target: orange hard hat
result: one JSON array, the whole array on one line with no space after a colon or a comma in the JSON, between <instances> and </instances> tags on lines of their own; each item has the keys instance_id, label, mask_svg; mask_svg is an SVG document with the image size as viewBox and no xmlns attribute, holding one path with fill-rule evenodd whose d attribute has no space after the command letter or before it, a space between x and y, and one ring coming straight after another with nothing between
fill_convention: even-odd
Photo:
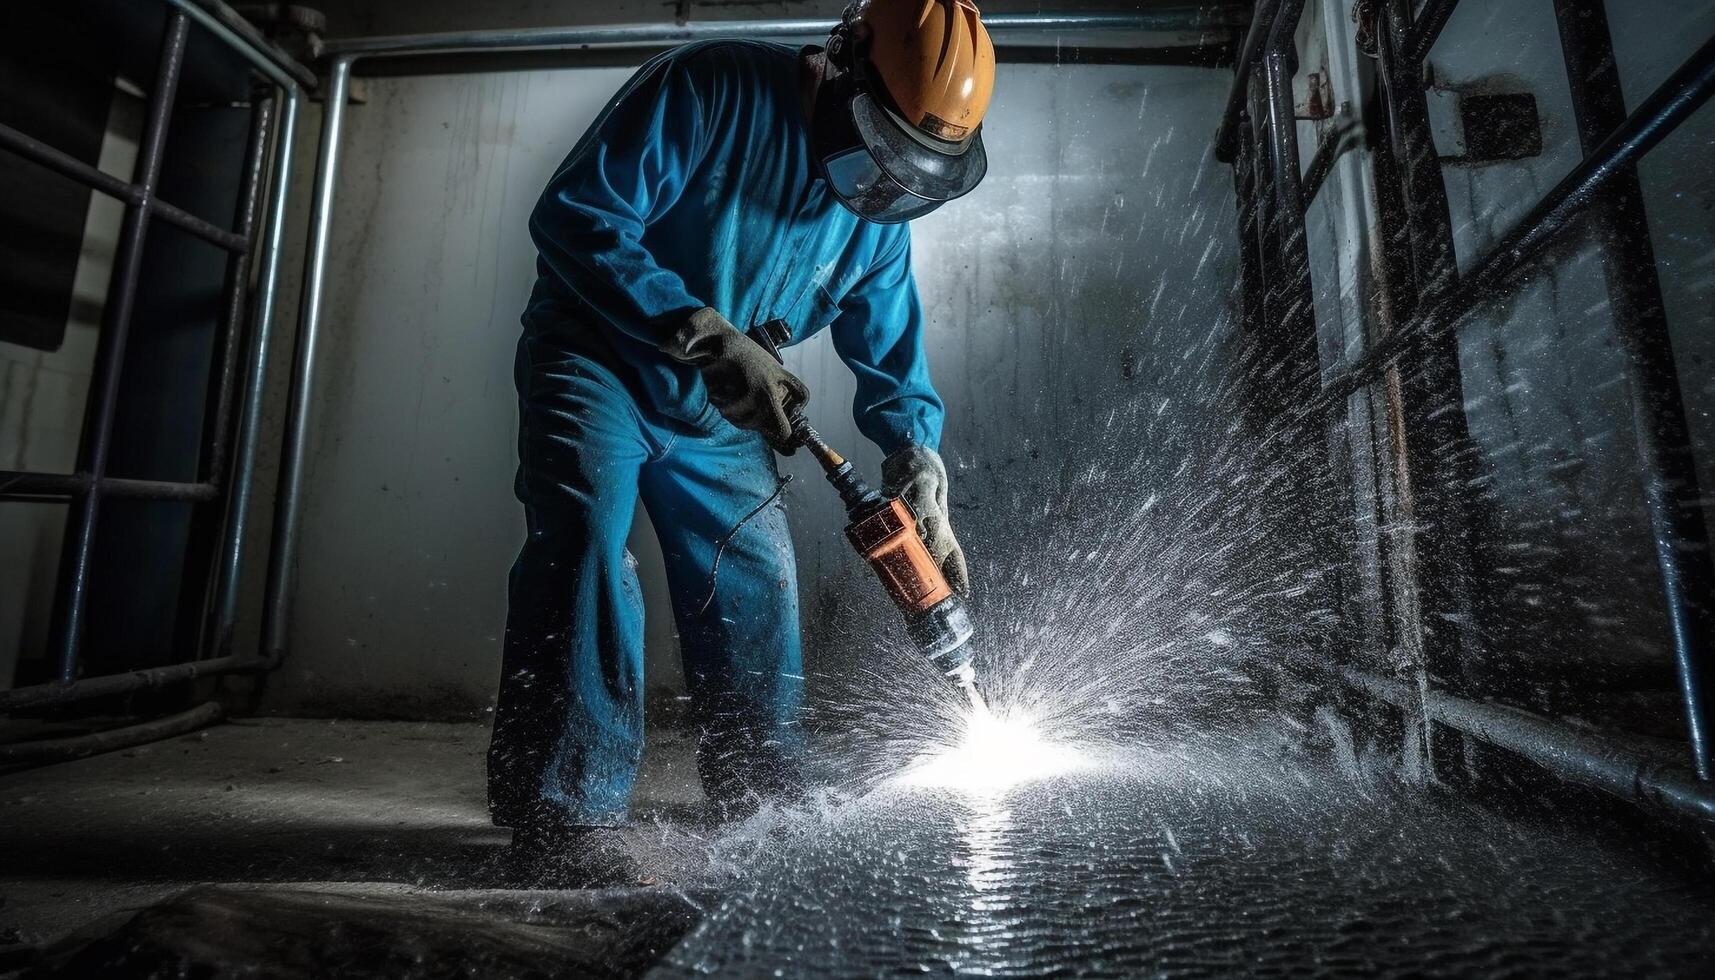
<instances>
[{"instance_id":1,"label":"orange hard hat","mask_svg":"<svg viewBox=\"0 0 1715 980\"><path fill-rule=\"evenodd\" d=\"M992 95L996 64L994 47L975 5L967 0L871 0L857 10L854 22L866 28L868 60L901 117L928 135L955 143L968 137L984 117Z\"/></svg>"},{"instance_id":2,"label":"orange hard hat","mask_svg":"<svg viewBox=\"0 0 1715 980\"><path fill-rule=\"evenodd\" d=\"M863 218L884 223L911 220L971 191L987 172L981 125L991 99L995 73L995 49L971 0L860 0L847 8L825 51L835 73L818 89L811 130L818 167L839 200Z\"/></svg>"}]
</instances>

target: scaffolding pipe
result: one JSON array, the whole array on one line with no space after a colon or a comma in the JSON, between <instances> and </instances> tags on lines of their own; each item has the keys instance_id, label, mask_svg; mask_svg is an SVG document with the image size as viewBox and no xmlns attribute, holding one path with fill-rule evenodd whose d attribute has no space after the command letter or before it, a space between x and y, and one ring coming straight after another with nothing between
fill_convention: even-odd
<instances>
[{"instance_id":1,"label":"scaffolding pipe","mask_svg":"<svg viewBox=\"0 0 1715 980\"><path fill-rule=\"evenodd\" d=\"M1403 54L1414 73L1422 63L1437 40L1457 5L1459 0L1427 0L1412 24L1406 49Z\"/></svg>"},{"instance_id":2,"label":"scaffolding pipe","mask_svg":"<svg viewBox=\"0 0 1715 980\"><path fill-rule=\"evenodd\" d=\"M217 483L205 482L196 483L109 477L97 479L86 473L69 474L13 471L0 471L0 500L57 500L80 497L96 491L103 497L199 502L216 499L221 489Z\"/></svg>"},{"instance_id":3,"label":"scaffolding pipe","mask_svg":"<svg viewBox=\"0 0 1715 980\"><path fill-rule=\"evenodd\" d=\"M1700 780L1715 778L1710 712L1715 706L1715 663L1710 663L1715 636L1710 607L1715 577L1693 449L1640 183L1634 165L1617 171L1612 192L1596 205L1597 237L1616 334L1625 355L1636 448L1682 698L1693 762ZM1555 6L1580 142L1588 153L1626 116L1605 8L1600 0L1557 0Z\"/></svg>"},{"instance_id":4,"label":"scaffolding pipe","mask_svg":"<svg viewBox=\"0 0 1715 980\"><path fill-rule=\"evenodd\" d=\"M25 709L46 708L78 701L158 689L207 677L264 671L273 666L263 657L248 655L223 657L82 679L67 683L44 683L0 691L0 713L9 713Z\"/></svg>"},{"instance_id":5,"label":"scaffolding pipe","mask_svg":"<svg viewBox=\"0 0 1715 980\"><path fill-rule=\"evenodd\" d=\"M313 72L293 59L271 43L247 21L220 0L163 0L213 35L276 84L289 91L316 89L317 79Z\"/></svg>"},{"instance_id":6,"label":"scaffolding pipe","mask_svg":"<svg viewBox=\"0 0 1715 980\"><path fill-rule=\"evenodd\" d=\"M825 19L699 20L682 24L628 23L566 27L526 28L331 39L323 48L328 56L392 56L518 50L601 48L645 48L730 38L785 40L826 38L835 24ZM1244 23L1233 15L1242 5L1183 4L1130 13L1030 13L985 15L982 23L1001 45L1009 33L1091 32L1222 33Z\"/></svg>"},{"instance_id":7,"label":"scaffolding pipe","mask_svg":"<svg viewBox=\"0 0 1715 980\"><path fill-rule=\"evenodd\" d=\"M7 125L0 124L0 146L62 176L133 206L142 203L143 194L140 188ZM230 252L244 253L249 243L243 236L219 227L164 201L155 199L150 206L153 216Z\"/></svg>"},{"instance_id":8,"label":"scaffolding pipe","mask_svg":"<svg viewBox=\"0 0 1715 980\"><path fill-rule=\"evenodd\" d=\"M236 230L246 243L245 253L229 258L222 316L213 360L214 384L212 404L206 409L204 447L199 464L202 482L214 483L223 479L227 467L232 396L239 376L239 356L245 331L251 269L248 261L252 237L256 234L258 215L276 118L275 101L272 93L253 102L251 133L246 151Z\"/></svg>"},{"instance_id":9,"label":"scaffolding pipe","mask_svg":"<svg viewBox=\"0 0 1715 980\"><path fill-rule=\"evenodd\" d=\"M78 471L89 476L90 484L75 498L68 517L57 602L51 628L56 677L63 682L73 680L78 673L83 622L87 603L90 565L101 499L100 489L110 450L123 363L141 271L142 257L188 36L188 21L181 12L169 15L160 44L160 59L134 173L139 196L127 206L112 265L113 270L86 409Z\"/></svg>"},{"instance_id":10,"label":"scaffolding pipe","mask_svg":"<svg viewBox=\"0 0 1715 980\"><path fill-rule=\"evenodd\" d=\"M1536 257L1618 176L1653 148L1715 93L1715 39L1710 40L1667 79L1624 123L1553 188L1475 267L1458 285L1442 292L1422 313L1403 328L1378 342L1326 387L1319 405L1326 411L1343 410L1348 397L1377 379L1388 364L1408 352L1431 335L1456 328L1466 315L1502 296L1505 283Z\"/></svg>"},{"instance_id":11,"label":"scaffolding pipe","mask_svg":"<svg viewBox=\"0 0 1715 980\"><path fill-rule=\"evenodd\" d=\"M128 205L126 226L122 231L86 427L87 443L77 473L0 472L0 499L24 501L74 501L54 625L56 681L0 692L0 712L124 693L198 676L266 668L262 657L228 657L229 642L210 660L77 680L78 642L87 589L88 555L98 501L108 497L207 503L218 500L226 486L234 489L219 553L228 567L217 572L216 619L229 639L258 438L269 329L276 312L294 126L305 89L315 87L316 75L277 49L220 0L163 0L171 7L134 182L118 179L12 128L0 126L0 146ZM205 480L186 482L117 478L105 474L105 450L111 439L111 381L116 383L147 225L157 218L248 260L253 249L246 233L224 229L155 197L155 186L191 22L206 30L279 88L283 100L273 158L273 182L264 218L267 230L255 295L256 326L240 406L240 442L228 481L225 437L213 439ZM230 403L231 370L226 370L214 395L218 417ZM227 344L240 343L236 326L229 316ZM257 160L247 160L246 173L255 174ZM243 306L229 306L228 314L240 313ZM237 283L241 295L246 274Z\"/></svg>"},{"instance_id":12,"label":"scaffolding pipe","mask_svg":"<svg viewBox=\"0 0 1715 980\"><path fill-rule=\"evenodd\" d=\"M254 488L257 449L261 438L263 390L265 386L273 325L278 309L277 296L283 256L286 211L290 189L289 164L296 137L297 118L303 98L300 88L287 87L276 138L275 164L261 247L254 317L233 465L227 526L218 557L214 606L212 647L216 658L229 655L238 612L238 593Z\"/></svg>"},{"instance_id":13,"label":"scaffolding pipe","mask_svg":"<svg viewBox=\"0 0 1715 980\"><path fill-rule=\"evenodd\" d=\"M183 712L117 728L68 737L0 744L0 768L11 770L67 762L99 754L137 746L189 733L221 721L225 715L223 705L210 701Z\"/></svg>"},{"instance_id":14,"label":"scaffolding pipe","mask_svg":"<svg viewBox=\"0 0 1715 980\"><path fill-rule=\"evenodd\" d=\"M1528 759L1565 780L1701 821L1715 822L1715 787L1665 762L1618 749L1608 740L1515 708L1472 700L1346 667L1337 677L1353 689L1407 711L1424 710L1431 720Z\"/></svg>"},{"instance_id":15,"label":"scaffolding pipe","mask_svg":"<svg viewBox=\"0 0 1715 980\"><path fill-rule=\"evenodd\" d=\"M283 657L287 643L289 603L302 510L303 469L307 450L309 403L314 391L317 340L322 322L338 160L353 60L349 55L334 59L325 93L322 128L301 297L299 325L278 480L276 513L265 594L262 631L264 657L275 664Z\"/></svg>"},{"instance_id":16,"label":"scaffolding pipe","mask_svg":"<svg viewBox=\"0 0 1715 980\"><path fill-rule=\"evenodd\" d=\"M1235 73L1215 139L1215 156L1222 163L1233 163L1236 157L1239 125L1249 98L1250 73L1261 55L1262 46L1273 22L1280 0L1262 0L1256 6L1247 34L1234 66Z\"/></svg>"}]
</instances>

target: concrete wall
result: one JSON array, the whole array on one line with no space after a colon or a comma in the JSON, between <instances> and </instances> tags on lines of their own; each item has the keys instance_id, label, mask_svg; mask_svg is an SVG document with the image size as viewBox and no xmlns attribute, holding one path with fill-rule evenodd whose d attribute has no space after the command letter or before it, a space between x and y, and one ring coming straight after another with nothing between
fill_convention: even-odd
<instances>
[{"instance_id":1,"label":"concrete wall","mask_svg":"<svg viewBox=\"0 0 1715 980\"><path fill-rule=\"evenodd\" d=\"M322 385L318 395L291 659L269 683L265 705L275 711L448 715L479 713L492 697L504 612L504 576L522 535L519 508L511 496L516 418L510 370L518 316L534 274L525 220L546 177L629 71L583 69L367 80L368 102L352 108L341 180ZM1210 156L1208 135L1227 87L1226 73L1201 68L1004 66L989 127L992 172L980 191L915 226L915 261L930 318L930 360L950 408L945 453L954 471L955 513L980 574L1018 519L1080 470L1116 408L1146 395L1123 365L1150 361L1149 349L1204 344L1218 321L1232 272L1230 179ZM866 649L852 634L850 617L880 599L843 542L838 504L799 459L789 502L799 550L812 673L846 671ZM875 475L880 461L849 420L851 380L823 337L792 352L788 361L817 392L813 410L826 435ZM679 684L656 547L641 519L632 544L644 567L651 685Z\"/></svg>"}]
</instances>

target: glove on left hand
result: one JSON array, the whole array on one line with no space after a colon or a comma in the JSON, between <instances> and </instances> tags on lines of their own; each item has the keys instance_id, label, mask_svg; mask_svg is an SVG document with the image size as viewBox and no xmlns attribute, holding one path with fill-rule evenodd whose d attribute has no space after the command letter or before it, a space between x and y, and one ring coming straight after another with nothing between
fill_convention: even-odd
<instances>
[{"instance_id":1,"label":"glove on left hand","mask_svg":"<svg viewBox=\"0 0 1715 980\"><path fill-rule=\"evenodd\" d=\"M885 492L904 498L918 517L919 530L930 554L955 592L969 596L969 575L964 554L951 529L948 502L948 476L942 459L935 451L920 445L910 445L888 456L882 467Z\"/></svg>"}]
</instances>

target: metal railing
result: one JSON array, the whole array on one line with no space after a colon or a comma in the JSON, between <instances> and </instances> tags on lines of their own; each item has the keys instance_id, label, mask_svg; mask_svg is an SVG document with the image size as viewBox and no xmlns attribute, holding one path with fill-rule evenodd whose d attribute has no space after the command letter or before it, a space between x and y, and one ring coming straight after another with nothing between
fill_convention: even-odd
<instances>
[{"instance_id":1,"label":"metal railing","mask_svg":"<svg viewBox=\"0 0 1715 980\"><path fill-rule=\"evenodd\" d=\"M280 275L290 153L303 94L315 85L315 75L277 50L219 0L162 0L168 8L132 179L123 181L10 127L0 126L0 147L124 203L125 208L102 318L75 472L68 473L0 472L0 500L68 501L70 510L49 640L54 681L0 692L0 710L11 710L155 687L204 675L266 668L266 658L232 654L231 642L261 416L261 396ZM228 252L225 290L215 344L210 415L194 481L122 479L108 473L120 384L141 279L147 234L157 219ZM195 653L198 659L170 666L97 677L80 677L92 554L104 501L110 498L185 501L211 506L227 503L227 518L218 552L208 638ZM271 90L254 101L235 228L221 228L158 198L167 138L191 31L204 31L238 54ZM231 423L235 396L238 419L236 441Z\"/></svg>"},{"instance_id":2,"label":"metal railing","mask_svg":"<svg viewBox=\"0 0 1715 980\"><path fill-rule=\"evenodd\" d=\"M1301 411L1333 426L1354 396L1379 383L1388 385L1401 472L1443 469L1401 487L1410 527L1403 546L1416 552L1410 581L1391 584L1406 593L1406 613L1458 612L1440 619L1467 625L1421 630L1413 684L1335 664L1332 674L1357 691L1397 706L1422 727L1429 746L1436 725L1525 756L1566 778L1706 820L1715 818L1711 736L1711 560L1688 432L1635 170L1637 161L1715 93L1715 38L1707 42L1629 115L1625 111L1601 0L1557 0L1556 8L1584 159L1462 277L1456 271L1445 191L1426 116L1421 64L1456 7L1456 0L1428 0L1414 19L1409 0L1376 3L1379 94L1387 138L1374 140L1378 210L1404 228L1382 228L1378 242L1404 241L1384 283L1392 301L1392 323L1362 354L1325 378ZM1505 297L1524 271L1586 213L1598 223L1617 335L1626 353L1639 460L1686 719L1692 775L1681 776L1654 757L1640 756L1549 719L1430 686L1430 676L1457 679L1476 642L1469 617L1471 556L1462 496L1470 484L1465 430L1454 335L1467 316ZM1289 319L1271 296L1309 304L1308 266L1298 246L1307 223L1288 78L1302 0L1265 0L1258 4L1216 139L1217 155L1234 164L1242 245L1240 290L1246 324L1297 334L1316 328L1295 305Z\"/></svg>"}]
</instances>

